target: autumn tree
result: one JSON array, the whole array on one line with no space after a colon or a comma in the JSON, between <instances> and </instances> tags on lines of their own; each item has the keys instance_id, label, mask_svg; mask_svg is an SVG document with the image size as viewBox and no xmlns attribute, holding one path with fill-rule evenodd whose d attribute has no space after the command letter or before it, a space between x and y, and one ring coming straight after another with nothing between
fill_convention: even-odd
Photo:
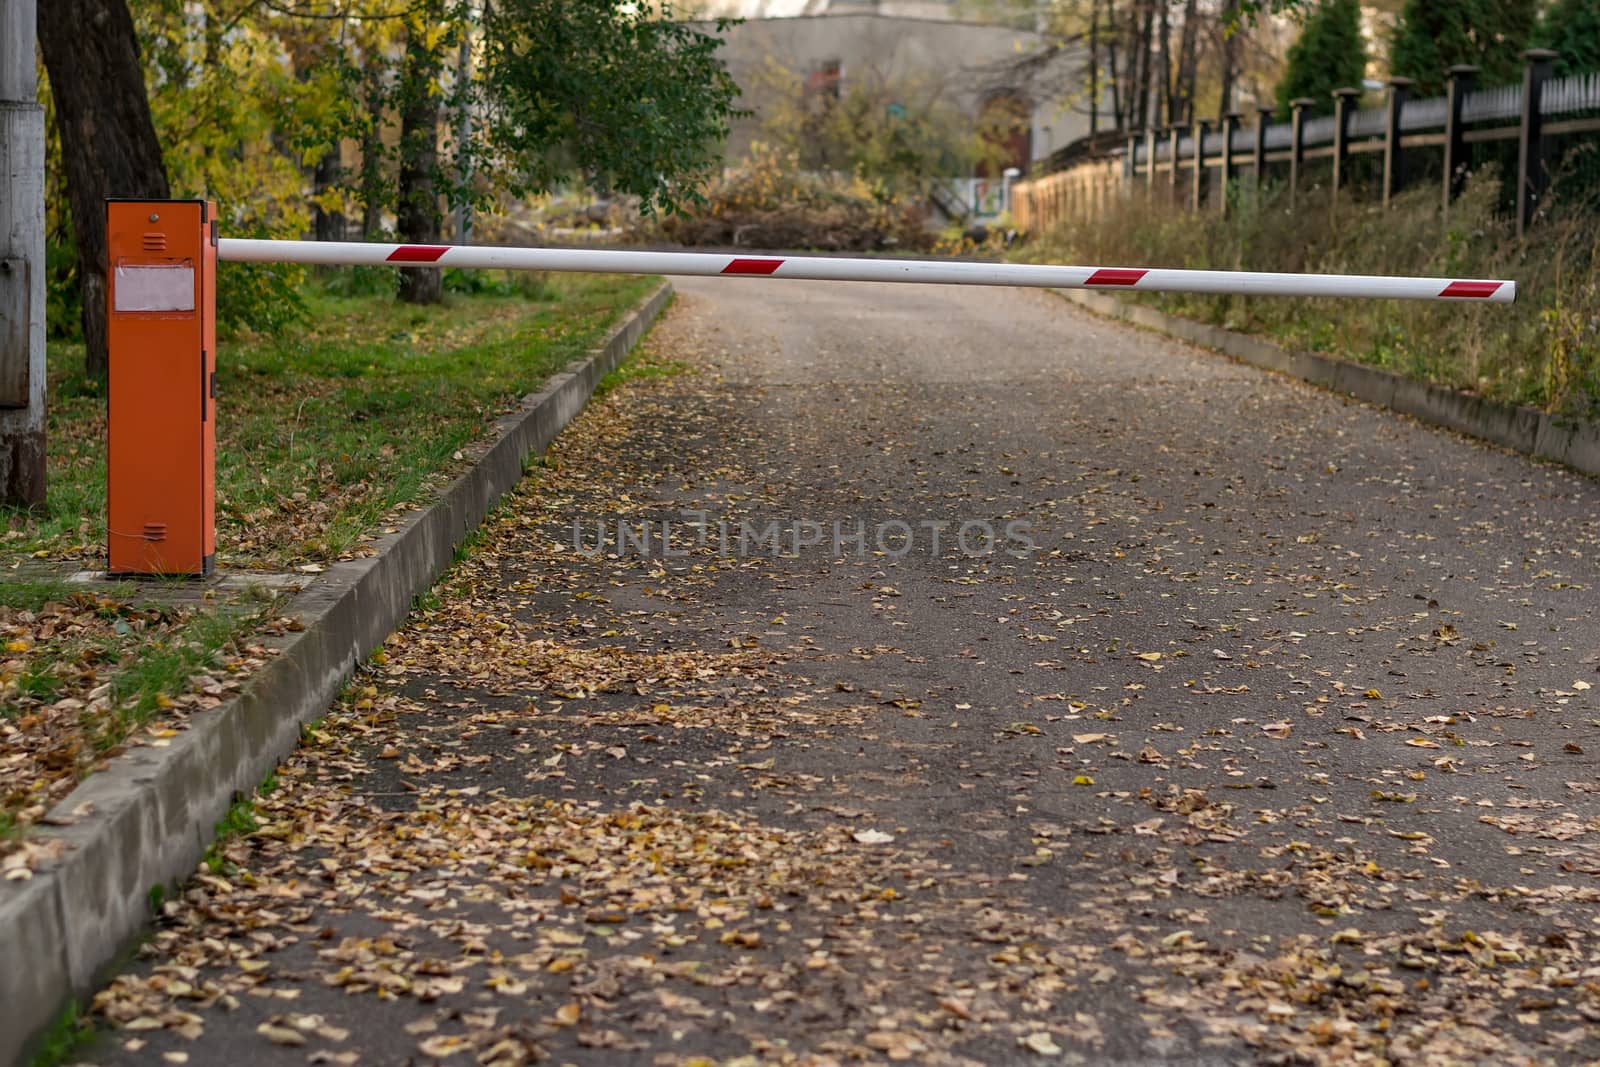
<instances>
[{"instance_id":1,"label":"autumn tree","mask_svg":"<svg viewBox=\"0 0 1600 1067\"><path fill-rule=\"evenodd\" d=\"M920 194L935 176L965 174L981 155L980 137L970 117L955 103L948 80L910 75L893 75L866 65L843 84L827 78L810 79L771 60L757 75L750 89L767 101L761 108L761 138L772 146L792 154L803 171L849 173L890 194Z\"/></svg>"},{"instance_id":2,"label":"autumn tree","mask_svg":"<svg viewBox=\"0 0 1600 1067\"><path fill-rule=\"evenodd\" d=\"M403 58L388 101L400 122L395 210L398 235L407 242L434 243L441 238L444 201L456 207L500 191L518 195L546 191L575 179L605 191L635 195L646 212L673 208L683 197L695 197L698 181L717 166L737 90L716 54L717 38L670 18L671 11L615 0L498 0L477 10L465 3L420 0L407 20ZM403 271L400 296L409 302L433 302L441 296L439 271L428 268ZM481 42L481 66L476 80L451 79L447 59L467 32ZM443 119L465 107L480 116L467 138L445 135Z\"/></svg>"},{"instance_id":3,"label":"autumn tree","mask_svg":"<svg viewBox=\"0 0 1600 1067\"><path fill-rule=\"evenodd\" d=\"M1390 56L1391 73L1414 79L1418 96L1443 95L1449 66L1468 63L1480 67L1485 84L1509 84L1520 80L1522 67L1521 53L1530 42L1537 15L1536 3L1501 0L1406 0L1395 29Z\"/></svg>"},{"instance_id":4,"label":"autumn tree","mask_svg":"<svg viewBox=\"0 0 1600 1067\"><path fill-rule=\"evenodd\" d=\"M1364 78L1367 60L1358 0L1321 0L1308 16L1300 33L1288 51L1286 70L1277 87L1276 97L1280 116L1288 117L1293 99L1307 98L1316 102L1310 111L1317 114L1331 113L1334 107L1333 90L1346 87L1361 87Z\"/></svg>"},{"instance_id":5,"label":"autumn tree","mask_svg":"<svg viewBox=\"0 0 1600 1067\"><path fill-rule=\"evenodd\" d=\"M482 91L486 110L476 146L501 185L517 193L542 192L576 177L601 190L638 196L643 211L673 210L683 199L697 197L699 182L721 166L720 144L726 137L738 89L718 56L719 38L673 18L670 8L613 0L496 0L483 19Z\"/></svg>"},{"instance_id":6,"label":"autumn tree","mask_svg":"<svg viewBox=\"0 0 1600 1067\"><path fill-rule=\"evenodd\" d=\"M1091 134L1108 129L1135 131L1168 125L1186 126L1201 117L1222 117L1237 108L1240 98L1259 99L1278 80L1280 27L1276 20L1263 20L1264 13L1302 12L1310 0L1053 0L1036 24L1044 40L1036 50L994 66L995 84L1006 83L1037 99L1061 100L1072 110L1088 115Z\"/></svg>"}]
</instances>

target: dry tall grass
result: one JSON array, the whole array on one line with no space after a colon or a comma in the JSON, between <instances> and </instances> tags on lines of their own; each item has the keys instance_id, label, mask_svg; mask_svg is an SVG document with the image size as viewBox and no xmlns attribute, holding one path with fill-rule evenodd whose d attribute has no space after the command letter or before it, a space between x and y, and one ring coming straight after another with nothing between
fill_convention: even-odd
<instances>
[{"instance_id":1,"label":"dry tall grass","mask_svg":"<svg viewBox=\"0 0 1600 1067\"><path fill-rule=\"evenodd\" d=\"M1141 296L1173 312L1237 330L1271 336L1285 344L1390 368L1416 377L1555 412L1600 416L1600 213L1553 202L1523 240L1516 239L1513 222L1499 213L1500 183L1492 173L1478 173L1445 219L1433 187L1407 192L1386 211L1376 204L1341 202L1335 216L1325 190L1303 195L1292 213L1282 188L1240 195L1227 218L1218 212L1196 214L1149 202L1141 190L1093 223L1060 228L1036 238L1021 255L1035 261L1113 265L1497 278L1513 278L1520 286L1516 305L1473 306L1455 303L1182 296Z\"/></svg>"}]
</instances>

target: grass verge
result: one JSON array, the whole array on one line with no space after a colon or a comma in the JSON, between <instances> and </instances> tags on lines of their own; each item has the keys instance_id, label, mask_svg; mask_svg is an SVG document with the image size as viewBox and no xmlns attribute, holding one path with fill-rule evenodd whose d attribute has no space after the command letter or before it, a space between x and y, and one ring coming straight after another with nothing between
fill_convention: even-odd
<instances>
[{"instance_id":1,"label":"grass verge","mask_svg":"<svg viewBox=\"0 0 1600 1067\"><path fill-rule=\"evenodd\" d=\"M37 1045L38 1050L31 1061L31 1067L62 1067L75 1061L79 1052L87 1045L96 1032L92 1021L81 1009L76 999L72 999L62 1010L55 1020L39 1039Z\"/></svg>"},{"instance_id":2,"label":"grass verge","mask_svg":"<svg viewBox=\"0 0 1600 1067\"><path fill-rule=\"evenodd\" d=\"M412 308L385 296L352 294L346 278L308 291L309 321L276 337L242 337L219 346L217 505L219 563L226 569L316 570L330 561L372 552L368 545L404 508L422 503L467 464L471 447L527 394L599 342L616 319L654 286L649 278L564 275L519 282L495 279L438 307ZM7 568L0 571L0 874L24 878L38 857L25 832L84 776L128 745L165 745L194 715L222 703L270 654L259 638L298 625L280 616L280 597L259 586L225 591L154 582L91 587L39 575L37 568L103 567L105 528L105 401L97 384L81 374L82 350L64 346L51 349L49 501L41 512L0 511Z\"/></svg>"},{"instance_id":3,"label":"grass verge","mask_svg":"<svg viewBox=\"0 0 1600 1067\"><path fill-rule=\"evenodd\" d=\"M587 353L621 313L651 289L651 279L557 274L525 292L503 285L473 295L452 294L443 306L416 308L383 296L343 295L321 286L307 292L308 320L274 337L241 337L218 346L217 535L220 560L229 567L281 570L359 554L364 540L398 507L415 503L460 465L458 453L556 370ZM10 554L95 562L103 558L105 535L105 401L99 383L83 376L81 348L62 344L50 350L49 500L43 514L2 513Z\"/></svg>"}]
</instances>

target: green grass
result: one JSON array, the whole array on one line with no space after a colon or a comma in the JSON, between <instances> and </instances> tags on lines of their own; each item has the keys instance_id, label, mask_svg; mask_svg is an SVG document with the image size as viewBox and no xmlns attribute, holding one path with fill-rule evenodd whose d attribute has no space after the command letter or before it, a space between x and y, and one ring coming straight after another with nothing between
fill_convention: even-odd
<instances>
[{"instance_id":1,"label":"green grass","mask_svg":"<svg viewBox=\"0 0 1600 1067\"><path fill-rule=\"evenodd\" d=\"M0 786L0 850L20 840L33 818L141 728L159 718L166 709L192 693L194 676L229 676L225 654L279 609L279 601L245 595L216 600L201 609L116 600L99 591L76 586L65 595L37 584L23 597L0 582L12 601L33 605L63 624L63 633L0 655L0 716L24 726L11 754L24 758ZM59 706L57 701L70 695L78 703Z\"/></svg>"},{"instance_id":2,"label":"green grass","mask_svg":"<svg viewBox=\"0 0 1600 1067\"><path fill-rule=\"evenodd\" d=\"M50 1027L38 1040L36 1053L31 1061L31 1067L58 1067L73 1062L84 1047L95 1036L95 1029L91 1021L82 1011L75 998L64 1007Z\"/></svg>"},{"instance_id":3,"label":"green grass","mask_svg":"<svg viewBox=\"0 0 1600 1067\"><path fill-rule=\"evenodd\" d=\"M168 635L154 641L142 643L130 665L116 674L111 681L114 710L96 745L103 750L111 748L163 710L163 698L171 699L185 689L191 676L205 670L222 650L257 627L266 611L258 605L229 604L193 615Z\"/></svg>"},{"instance_id":4,"label":"green grass","mask_svg":"<svg viewBox=\"0 0 1600 1067\"><path fill-rule=\"evenodd\" d=\"M99 669L95 680L110 676L112 711L90 730L95 751L104 753L162 710L163 702L185 690L189 678L213 665L217 654L258 625L262 617L277 607L277 597L246 596L213 602L204 610L181 609L155 603L136 603L131 586L126 583L109 590L51 582L0 582L0 607L37 612L50 603L69 603L78 612L106 624L80 637L42 642L28 651L23 670L12 679L0 716L18 716L28 709L27 699L45 704L73 692L86 669Z\"/></svg>"},{"instance_id":5,"label":"green grass","mask_svg":"<svg viewBox=\"0 0 1600 1067\"><path fill-rule=\"evenodd\" d=\"M236 797L226 814L214 827L214 837L203 856L203 863L213 874L227 875L232 873L232 866L225 854L226 846L237 838L245 836L257 830L260 824L256 818L254 798L241 795ZM267 781L272 783L272 788L276 788L276 779L270 774L259 790L264 793L268 791Z\"/></svg>"},{"instance_id":6,"label":"green grass","mask_svg":"<svg viewBox=\"0 0 1600 1067\"><path fill-rule=\"evenodd\" d=\"M272 338L240 338L219 345L217 511L219 557L227 566L278 568L332 560L349 553L398 507L424 499L458 463L454 455L547 378L593 347L619 315L651 289L652 279L561 274L524 287L490 277L475 294L449 293L445 305L418 309L378 295L340 295L323 285L307 292L308 321ZM6 543L13 551L62 558L95 557L105 540L105 402L100 385L82 374L80 347L54 344L50 350L50 487L44 514L0 513L21 536Z\"/></svg>"},{"instance_id":7,"label":"green grass","mask_svg":"<svg viewBox=\"0 0 1600 1067\"><path fill-rule=\"evenodd\" d=\"M681 361L662 358L647 340L610 372L601 379L595 390L595 398L602 397L614 389L630 381L673 378L686 373L690 370L689 364Z\"/></svg>"},{"instance_id":8,"label":"green grass","mask_svg":"<svg viewBox=\"0 0 1600 1067\"><path fill-rule=\"evenodd\" d=\"M25 579L25 580L0 581L0 608L8 608L25 611L37 611L51 601L63 600L76 592L82 592L82 587L75 588L62 581Z\"/></svg>"}]
</instances>

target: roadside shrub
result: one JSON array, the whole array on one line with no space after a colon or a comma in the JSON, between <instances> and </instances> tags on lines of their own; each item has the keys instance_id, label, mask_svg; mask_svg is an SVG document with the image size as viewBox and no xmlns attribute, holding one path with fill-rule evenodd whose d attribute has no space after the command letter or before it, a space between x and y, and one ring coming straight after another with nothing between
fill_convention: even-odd
<instances>
[{"instance_id":1,"label":"roadside shrub","mask_svg":"<svg viewBox=\"0 0 1600 1067\"><path fill-rule=\"evenodd\" d=\"M363 266L320 268L314 273L318 283L323 290L331 295L343 297L392 296L397 292L399 268L380 266L361 265Z\"/></svg>"},{"instance_id":2,"label":"roadside shrub","mask_svg":"<svg viewBox=\"0 0 1600 1067\"><path fill-rule=\"evenodd\" d=\"M470 295L519 296L532 301L544 301L556 299L557 295L551 286L547 272L538 271L482 270L466 270L454 268L444 268L442 283L447 292Z\"/></svg>"},{"instance_id":3,"label":"roadside shrub","mask_svg":"<svg viewBox=\"0 0 1600 1067\"><path fill-rule=\"evenodd\" d=\"M222 337L230 337L245 333L272 334L304 318L306 311L302 290L306 274L303 266L291 264L229 262L219 264L217 282L217 330Z\"/></svg>"}]
</instances>

